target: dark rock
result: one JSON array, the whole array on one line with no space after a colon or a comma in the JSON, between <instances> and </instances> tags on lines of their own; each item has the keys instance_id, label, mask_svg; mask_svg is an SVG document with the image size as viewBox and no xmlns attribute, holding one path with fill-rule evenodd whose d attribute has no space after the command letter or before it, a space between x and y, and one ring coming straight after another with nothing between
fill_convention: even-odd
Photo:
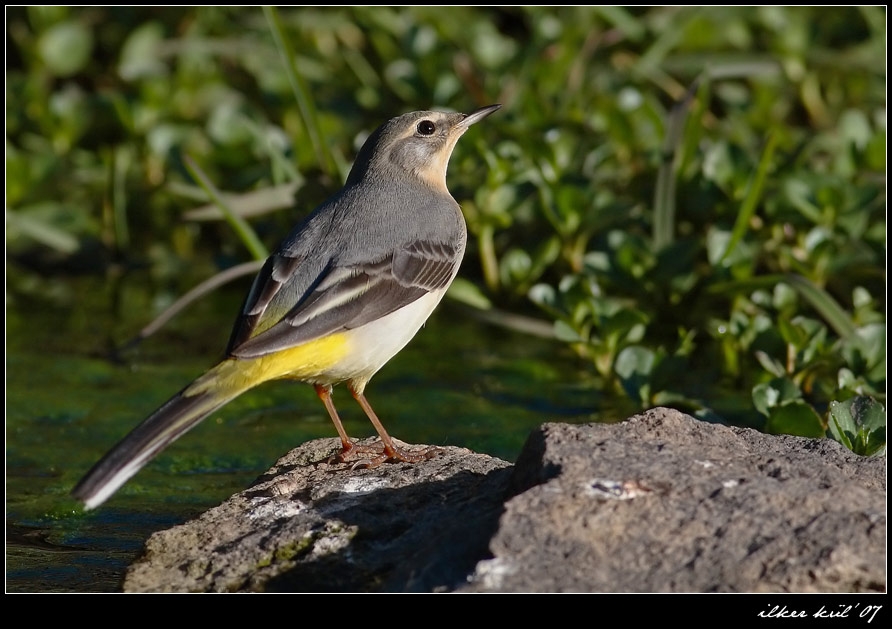
<instances>
[{"instance_id":1,"label":"dark rock","mask_svg":"<svg viewBox=\"0 0 892 629\"><path fill-rule=\"evenodd\" d=\"M704 423L671 409L657 408L618 424L547 424L532 433L516 465L458 448L443 448L443 454L419 464L387 464L368 470L324 463L339 443L334 439L314 441L292 451L253 486L195 520L150 537L143 557L131 567L125 582L126 591L589 592L885 592L886 517L885 458L861 458L831 440L766 435L756 431Z\"/></svg>"},{"instance_id":2,"label":"dark rock","mask_svg":"<svg viewBox=\"0 0 892 629\"><path fill-rule=\"evenodd\" d=\"M495 558L480 564L465 591L736 592L844 592L885 591L885 460L859 457L832 440L766 435L756 431L703 423L676 411L657 408L616 425L594 424L582 426L548 424L532 434L517 464L511 483L512 494L490 546Z\"/></svg>"}]
</instances>

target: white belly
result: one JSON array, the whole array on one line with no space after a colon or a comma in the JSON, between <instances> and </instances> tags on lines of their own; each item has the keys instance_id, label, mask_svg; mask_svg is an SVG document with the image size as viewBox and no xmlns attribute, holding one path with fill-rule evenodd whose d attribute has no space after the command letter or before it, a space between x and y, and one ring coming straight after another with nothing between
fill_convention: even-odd
<instances>
[{"instance_id":1,"label":"white belly","mask_svg":"<svg viewBox=\"0 0 892 629\"><path fill-rule=\"evenodd\" d=\"M363 326L345 333L347 344L347 355L318 379L319 383L331 383L352 380L357 391L361 392L365 385L377 371L407 344L424 324L443 297L445 290L429 293L401 309Z\"/></svg>"}]
</instances>

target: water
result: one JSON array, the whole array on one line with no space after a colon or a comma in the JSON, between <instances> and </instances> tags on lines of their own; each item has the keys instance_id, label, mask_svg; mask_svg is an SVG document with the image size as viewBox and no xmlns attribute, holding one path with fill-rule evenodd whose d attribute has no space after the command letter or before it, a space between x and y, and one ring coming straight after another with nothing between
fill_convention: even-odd
<instances>
[{"instance_id":1,"label":"water","mask_svg":"<svg viewBox=\"0 0 892 629\"><path fill-rule=\"evenodd\" d=\"M139 281L128 282L128 293L110 300L106 284L85 278L65 287L69 294L49 303L17 298L7 308L7 569L6 592L119 592L124 573L152 532L186 521L248 486L290 448L311 439L337 436L312 387L293 382L270 382L236 399L161 454L100 508L87 514L67 494L83 473L123 434L217 360L227 340L230 323L242 297L241 290L221 291L192 306L160 333L113 360L110 348L148 322L148 295L141 292ZM598 395L587 382L587 370L563 345L478 322L447 299L415 339L374 378L365 392L391 435L409 443L463 446L513 462L532 428L549 421L582 422L606 418ZM343 387L337 387L334 398L351 437L374 436L371 425Z\"/></svg>"}]
</instances>

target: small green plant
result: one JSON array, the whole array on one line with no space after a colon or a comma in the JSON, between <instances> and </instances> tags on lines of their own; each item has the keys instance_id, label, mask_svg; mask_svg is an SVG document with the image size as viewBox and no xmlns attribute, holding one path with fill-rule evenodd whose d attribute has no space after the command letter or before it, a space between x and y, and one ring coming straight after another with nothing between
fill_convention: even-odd
<instances>
[{"instance_id":1,"label":"small green plant","mask_svg":"<svg viewBox=\"0 0 892 629\"><path fill-rule=\"evenodd\" d=\"M828 422L830 435L835 439L856 453L864 456L884 455L886 443L886 421L885 410L882 405L872 398L865 396L858 396L842 402L831 402Z\"/></svg>"}]
</instances>

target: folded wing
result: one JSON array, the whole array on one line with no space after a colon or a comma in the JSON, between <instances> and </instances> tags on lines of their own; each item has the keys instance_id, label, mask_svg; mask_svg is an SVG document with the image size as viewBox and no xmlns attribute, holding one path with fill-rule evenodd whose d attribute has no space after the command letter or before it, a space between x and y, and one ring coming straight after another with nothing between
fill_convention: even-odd
<instances>
[{"instance_id":1,"label":"folded wing","mask_svg":"<svg viewBox=\"0 0 892 629\"><path fill-rule=\"evenodd\" d=\"M268 260L249 295L230 342L229 355L243 358L260 356L292 347L338 331L354 329L402 308L428 293L447 288L455 274L460 257L452 245L440 242L418 240L396 250L386 257L360 265L338 266L332 261L321 271L303 294L293 296L295 306L277 313L275 305L289 290L289 279L304 260L276 254Z\"/></svg>"}]
</instances>

